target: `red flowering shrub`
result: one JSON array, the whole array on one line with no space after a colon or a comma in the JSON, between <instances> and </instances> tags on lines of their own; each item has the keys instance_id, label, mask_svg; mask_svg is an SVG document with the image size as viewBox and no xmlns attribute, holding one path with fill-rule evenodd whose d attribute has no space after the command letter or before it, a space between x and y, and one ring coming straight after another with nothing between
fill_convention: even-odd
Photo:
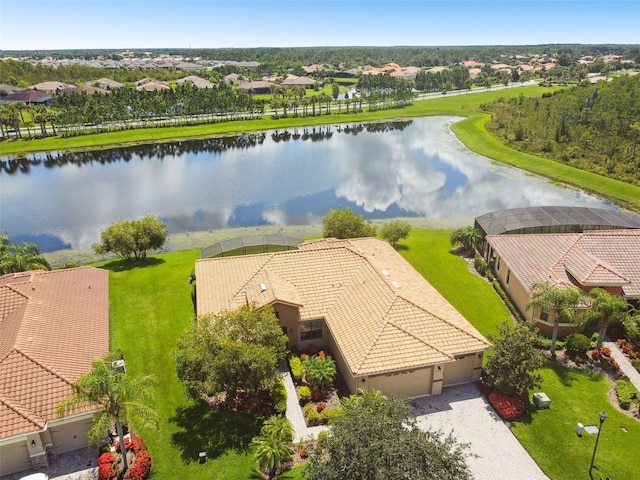
<instances>
[{"instance_id":1,"label":"red flowering shrub","mask_svg":"<svg viewBox=\"0 0 640 480\"><path fill-rule=\"evenodd\" d=\"M110 452L104 452L99 458L98 463L99 465L106 464L114 464L116 463L116 459L114 455Z\"/></svg>"},{"instance_id":2,"label":"red flowering shrub","mask_svg":"<svg viewBox=\"0 0 640 480\"><path fill-rule=\"evenodd\" d=\"M325 356L325 352L321 350L318 354L318 356L322 359L324 359L326 355Z\"/></svg>"},{"instance_id":3,"label":"red flowering shrub","mask_svg":"<svg viewBox=\"0 0 640 480\"><path fill-rule=\"evenodd\" d=\"M322 400L323 396L323 392L315 390L311 393L311 398L313 402L318 402Z\"/></svg>"},{"instance_id":4,"label":"red flowering shrub","mask_svg":"<svg viewBox=\"0 0 640 480\"><path fill-rule=\"evenodd\" d=\"M124 480L144 480L148 477L151 470L151 454L147 451L143 451L136 455L134 465L129 468L124 477Z\"/></svg>"},{"instance_id":5,"label":"red flowering shrub","mask_svg":"<svg viewBox=\"0 0 640 480\"><path fill-rule=\"evenodd\" d=\"M627 355L630 359L634 359L640 357L640 353L635 350L633 345L627 340L622 338L615 341L625 355Z\"/></svg>"},{"instance_id":6,"label":"red flowering shrub","mask_svg":"<svg viewBox=\"0 0 640 480\"><path fill-rule=\"evenodd\" d=\"M326 409L327 405L326 403L321 401L316 404L316 409L318 413L319 413Z\"/></svg>"},{"instance_id":7,"label":"red flowering shrub","mask_svg":"<svg viewBox=\"0 0 640 480\"><path fill-rule=\"evenodd\" d=\"M99 457L98 464L98 480L112 480L117 478L116 457L110 452L105 452Z\"/></svg>"},{"instance_id":8,"label":"red flowering shrub","mask_svg":"<svg viewBox=\"0 0 640 480\"><path fill-rule=\"evenodd\" d=\"M131 440L129 437L125 437L124 443L125 447L125 448L128 452L131 448ZM118 441L116 441L114 445L117 452L118 451L119 453L120 449L120 442Z\"/></svg>"},{"instance_id":9,"label":"red flowering shrub","mask_svg":"<svg viewBox=\"0 0 640 480\"><path fill-rule=\"evenodd\" d=\"M523 414L527 408L521 397L517 395L507 396L500 392L494 391L489 394L489 402L498 413L504 420L510 421L514 420Z\"/></svg>"},{"instance_id":10,"label":"red flowering shrub","mask_svg":"<svg viewBox=\"0 0 640 480\"><path fill-rule=\"evenodd\" d=\"M136 437L131 441L130 448L135 454L137 454L141 452L148 451L148 447L147 447L145 442L144 441L141 437Z\"/></svg>"},{"instance_id":11,"label":"red flowering shrub","mask_svg":"<svg viewBox=\"0 0 640 480\"><path fill-rule=\"evenodd\" d=\"M304 459L308 457L308 450L305 448L307 447L304 447L300 449L298 453L301 458Z\"/></svg>"}]
</instances>

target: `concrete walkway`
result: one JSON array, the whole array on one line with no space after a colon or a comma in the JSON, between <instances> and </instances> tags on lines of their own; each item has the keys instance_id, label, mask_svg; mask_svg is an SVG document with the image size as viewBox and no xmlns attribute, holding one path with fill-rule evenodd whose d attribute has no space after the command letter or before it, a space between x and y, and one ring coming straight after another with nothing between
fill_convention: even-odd
<instances>
[{"instance_id":1,"label":"concrete walkway","mask_svg":"<svg viewBox=\"0 0 640 480\"><path fill-rule=\"evenodd\" d=\"M508 479L549 480L513 434L509 428L499 417L473 384L446 387L441 395L420 398L413 401L419 426L426 429L441 430L445 435L452 432L458 442L469 444L467 464L469 465L474 480L503 480Z\"/></svg>"},{"instance_id":2,"label":"concrete walkway","mask_svg":"<svg viewBox=\"0 0 640 480\"><path fill-rule=\"evenodd\" d=\"M286 367L281 369L283 381L284 381L287 393L287 401L286 416L292 425L294 430L294 443L309 439L315 439L320 431L327 430L329 427L323 426L307 427L298 399L294 383L287 368L285 372Z\"/></svg>"},{"instance_id":3,"label":"concrete walkway","mask_svg":"<svg viewBox=\"0 0 640 480\"><path fill-rule=\"evenodd\" d=\"M634 386L640 391L640 374L631 363L629 359L624 355L616 343L611 341L604 341L602 345L608 347L611 351L611 357L617 362L620 367L620 369L629 379Z\"/></svg>"}]
</instances>

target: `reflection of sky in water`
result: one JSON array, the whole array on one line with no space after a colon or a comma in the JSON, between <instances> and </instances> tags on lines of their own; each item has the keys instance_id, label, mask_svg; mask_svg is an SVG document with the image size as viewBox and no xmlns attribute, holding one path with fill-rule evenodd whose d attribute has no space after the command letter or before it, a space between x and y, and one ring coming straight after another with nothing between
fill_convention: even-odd
<instances>
[{"instance_id":1,"label":"reflection of sky in water","mask_svg":"<svg viewBox=\"0 0 640 480\"><path fill-rule=\"evenodd\" d=\"M128 162L94 163L81 166L70 164L52 168L34 167L28 174L0 175L0 231L7 231L12 239L33 238L46 250L48 246L36 235L47 235L75 248L83 248L98 240L100 229L119 219L134 219L150 212L167 222L170 233L236 226L269 224L285 225L318 223L328 209L348 206L370 218L386 218L398 216L427 216L437 218L467 218L470 225L475 216L498 209L540 205L606 206L603 202L585 194L556 186L512 168L492 163L464 148L448 128L453 118L418 118L408 128L380 133L361 132L357 136L341 132L342 127L332 126L332 139L314 142L298 140L274 142L269 134L263 144L247 149L232 149L221 152L187 153L151 158L132 155Z\"/></svg>"}]
</instances>

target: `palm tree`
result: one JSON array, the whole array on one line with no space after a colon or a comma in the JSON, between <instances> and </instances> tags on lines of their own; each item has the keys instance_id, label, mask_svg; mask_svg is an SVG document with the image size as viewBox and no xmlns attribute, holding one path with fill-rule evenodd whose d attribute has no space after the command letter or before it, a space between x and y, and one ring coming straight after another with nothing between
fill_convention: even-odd
<instances>
[{"instance_id":1,"label":"palm tree","mask_svg":"<svg viewBox=\"0 0 640 480\"><path fill-rule=\"evenodd\" d=\"M120 368L115 368L112 363L119 358L111 352L104 359L95 359L92 364L92 370L72 383L73 394L58 405L57 414L61 417L79 407L88 403L102 407L102 410L94 415L89 432L89 442L97 446L100 441L113 422L119 439L123 462L123 472L128 469L124 436L121 419L128 421L130 416L146 424L157 425L158 415L151 406L153 399L153 388L154 380L152 376L130 377Z\"/></svg>"},{"instance_id":2,"label":"palm tree","mask_svg":"<svg viewBox=\"0 0 640 480\"><path fill-rule=\"evenodd\" d=\"M482 233L480 230L470 226L455 229L450 236L450 241L451 245L461 245L468 254L473 255L476 247L482 239Z\"/></svg>"},{"instance_id":3,"label":"palm tree","mask_svg":"<svg viewBox=\"0 0 640 480\"><path fill-rule=\"evenodd\" d=\"M583 320L589 323L595 323L599 329L599 334L597 344L597 349L601 348L608 326L614 321L619 321L622 323L628 318L629 306L626 300L622 297L609 294L608 292L601 288L595 288L588 293L592 300L591 308L584 313Z\"/></svg>"},{"instance_id":4,"label":"palm tree","mask_svg":"<svg viewBox=\"0 0 640 480\"><path fill-rule=\"evenodd\" d=\"M7 233L0 234L0 274L14 273L31 270L50 270L51 268L48 262L42 255L36 245L30 242L25 242L21 244L13 244L10 240Z\"/></svg>"},{"instance_id":5,"label":"palm tree","mask_svg":"<svg viewBox=\"0 0 640 480\"><path fill-rule=\"evenodd\" d=\"M563 320L568 323L576 323L575 310L583 298L583 294L580 289L572 285L564 287L560 287L553 285L546 281L538 281L533 283L531 300L527 303L526 307L527 311L531 306L535 307L539 306L557 312L554 319L550 351L551 355L555 355L555 347L560 321Z\"/></svg>"},{"instance_id":6,"label":"palm tree","mask_svg":"<svg viewBox=\"0 0 640 480\"><path fill-rule=\"evenodd\" d=\"M266 471L269 479L273 479L278 471L282 466L282 462L290 459L292 454L291 444L293 437L293 430L291 425L285 417L275 416L267 420L262 427L259 436L253 439L252 444L254 448L254 457L261 471Z\"/></svg>"}]
</instances>

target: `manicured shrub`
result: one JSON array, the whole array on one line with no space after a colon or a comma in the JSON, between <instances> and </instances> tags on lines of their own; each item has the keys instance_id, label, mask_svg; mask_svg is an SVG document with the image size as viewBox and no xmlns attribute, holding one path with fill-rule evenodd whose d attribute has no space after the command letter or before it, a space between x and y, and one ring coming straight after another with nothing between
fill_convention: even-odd
<instances>
[{"instance_id":1,"label":"manicured shrub","mask_svg":"<svg viewBox=\"0 0 640 480\"><path fill-rule=\"evenodd\" d=\"M283 413L286 411L287 403L287 393L286 388L284 382L280 381L275 384L271 391L271 398L273 402L276 413Z\"/></svg>"},{"instance_id":2,"label":"manicured shrub","mask_svg":"<svg viewBox=\"0 0 640 480\"><path fill-rule=\"evenodd\" d=\"M116 460L114 455L110 452L107 452L102 454L99 458L98 465L109 464L115 464Z\"/></svg>"},{"instance_id":3,"label":"manicured shrub","mask_svg":"<svg viewBox=\"0 0 640 480\"><path fill-rule=\"evenodd\" d=\"M635 387L629 380L625 379L615 381L615 389L616 393L620 406L624 409L628 409L631 403L636 396L638 391Z\"/></svg>"},{"instance_id":4,"label":"manicured shrub","mask_svg":"<svg viewBox=\"0 0 640 480\"><path fill-rule=\"evenodd\" d=\"M335 363L331 357L323 354L323 356L317 355L313 355L303 362L303 367L306 380L310 385L313 390L324 390L331 386L334 380L336 373L336 367Z\"/></svg>"},{"instance_id":5,"label":"manicured shrub","mask_svg":"<svg viewBox=\"0 0 640 480\"><path fill-rule=\"evenodd\" d=\"M294 382L299 383L302 379L303 371L302 362L300 358L296 356L292 356L289 360L289 364L292 377Z\"/></svg>"},{"instance_id":6,"label":"manicured shrub","mask_svg":"<svg viewBox=\"0 0 640 480\"><path fill-rule=\"evenodd\" d=\"M639 372L640 372L640 359L633 359L631 362L635 369Z\"/></svg>"},{"instance_id":7,"label":"manicured shrub","mask_svg":"<svg viewBox=\"0 0 640 480\"><path fill-rule=\"evenodd\" d=\"M572 333L566 337L565 342L565 347L568 352L577 355L584 355L589 350L591 345L591 341L585 335L578 333Z\"/></svg>"},{"instance_id":8,"label":"manicured shrub","mask_svg":"<svg viewBox=\"0 0 640 480\"><path fill-rule=\"evenodd\" d=\"M316 426L322 424L323 418L322 414L317 412L315 404L309 402L303 409L307 422L308 426Z\"/></svg>"},{"instance_id":9,"label":"manicured shrub","mask_svg":"<svg viewBox=\"0 0 640 480\"><path fill-rule=\"evenodd\" d=\"M474 266L476 270L481 276L485 277L487 272L488 267L486 263L482 257L480 255L476 254L474 257Z\"/></svg>"},{"instance_id":10,"label":"manicured shrub","mask_svg":"<svg viewBox=\"0 0 640 480\"><path fill-rule=\"evenodd\" d=\"M489 402L498 413L504 420L511 421L515 420L525 412L526 406L522 398L518 395L507 396L497 391L489 393Z\"/></svg>"},{"instance_id":11,"label":"manicured shrub","mask_svg":"<svg viewBox=\"0 0 640 480\"><path fill-rule=\"evenodd\" d=\"M318 402L316 405L316 411L319 413L326 409L327 405L325 402Z\"/></svg>"},{"instance_id":12,"label":"manicured shrub","mask_svg":"<svg viewBox=\"0 0 640 480\"><path fill-rule=\"evenodd\" d=\"M340 408L334 408L332 409L327 409L323 410L322 415L323 417L326 421L326 423L331 423L332 420L338 417L343 415L343 410Z\"/></svg>"},{"instance_id":13,"label":"manicured shrub","mask_svg":"<svg viewBox=\"0 0 640 480\"><path fill-rule=\"evenodd\" d=\"M304 405L308 403L311 399L311 391L309 387L305 386L300 386L302 387L298 387L298 394L300 401L301 404Z\"/></svg>"},{"instance_id":14,"label":"manicured shrub","mask_svg":"<svg viewBox=\"0 0 640 480\"><path fill-rule=\"evenodd\" d=\"M144 451L148 451L148 450L147 446L142 437L135 437L131 442L130 447L132 451L136 454L137 454Z\"/></svg>"},{"instance_id":15,"label":"manicured shrub","mask_svg":"<svg viewBox=\"0 0 640 480\"><path fill-rule=\"evenodd\" d=\"M117 469L116 467L117 463L116 456L109 452L107 452L102 454L99 458L98 463L98 480L114 480L117 476Z\"/></svg>"}]
</instances>

